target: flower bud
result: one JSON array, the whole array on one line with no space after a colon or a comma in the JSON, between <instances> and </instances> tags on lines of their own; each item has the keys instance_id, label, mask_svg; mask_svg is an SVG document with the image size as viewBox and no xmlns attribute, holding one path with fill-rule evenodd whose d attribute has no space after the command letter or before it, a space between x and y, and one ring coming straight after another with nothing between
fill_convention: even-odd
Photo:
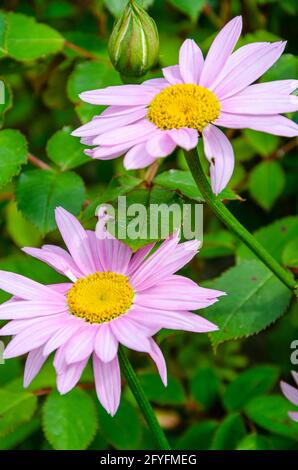
<instances>
[{"instance_id":1,"label":"flower bud","mask_svg":"<svg viewBox=\"0 0 298 470\"><path fill-rule=\"evenodd\" d=\"M110 58L115 68L123 77L140 77L148 72L157 62L159 50L159 41L158 32L154 21L145 10L138 6L134 0L130 0L119 19L115 23L109 42L108 46Z\"/></svg>"}]
</instances>

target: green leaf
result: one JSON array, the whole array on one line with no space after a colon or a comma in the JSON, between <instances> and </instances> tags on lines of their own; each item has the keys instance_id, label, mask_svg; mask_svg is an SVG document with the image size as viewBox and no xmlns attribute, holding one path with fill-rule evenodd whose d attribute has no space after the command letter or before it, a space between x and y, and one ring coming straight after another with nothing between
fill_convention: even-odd
<instances>
[{"instance_id":1,"label":"green leaf","mask_svg":"<svg viewBox=\"0 0 298 470\"><path fill-rule=\"evenodd\" d=\"M227 416L220 425L216 431L212 445L212 450L234 450L238 444L245 434L245 426L242 418L240 414L236 413Z\"/></svg>"},{"instance_id":2,"label":"green leaf","mask_svg":"<svg viewBox=\"0 0 298 470\"><path fill-rule=\"evenodd\" d=\"M41 242L41 235L37 228L23 217L22 213L18 210L15 201L11 201L8 205L6 211L6 228L10 236L17 246L21 247L28 246L39 246Z\"/></svg>"},{"instance_id":3,"label":"green leaf","mask_svg":"<svg viewBox=\"0 0 298 470\"><path fill-rule=\"evenodd\" d=\"M95 435L98 424L96 414L96 409L93 401L87 393L79 389L75 389L66 395L60 395L57 391L53 391L48 397L42 409L42 418L43 428L46 438L55 450L84 450L90 445Z\"/></svg>"},{"instance_id":4,"label":"green leaf","mask_svg":"<svg viewBox=\"0 0 298 470\"><path fill-rule=\"evenodd\" d=\"M279 372L277 368L272 366L257 366L241 373L232 383L228 385L223 398L223 401L226 408L231 411L240 410L253 398L270 391L274 386L278 380Z\"/></svg>"},{"instance_id":5,"label":"green leaf","mask_svg":"<svg viewBox=\"0 0 298 470\"><path fill-rule=\"evenodd\" d=\"M296 239L291 240L285 247L282 254L282 258L283 264L289 267L294 268L298 267L298 238L294 238Z\"/></svg>"},{"instance_id":6,"label":"green leaf","mask_svg":"<svg viewBox=\"0 0 298 470\"><path fill-rule=\"evenodd\" d=\"M129 402L122 398L116 415L112 418L100 405L99 410L99 431L104 438L117 450L135 450L140 442L142 430L140 420L135 408Z\"/></svg>"},{"instance_id":7,"label":"green leaf","mask_svg":"<svg viewBox=\"0 0 298 470\"><path fill-rule=\"evenodd\" d=\"M84 62L78 63L73 71L70 75L67 85L67 92L70 100L75 103L80 102L79 94L85 91L101 88L118 83L121 84L117 74L110 64L97 61L86 61ZM101 108L93 105L93 107L96 111L99 115Z\"/></svg>"},{"instance_id":8,"label":"green leaf","mask_svg":"<svg viewBox=\"0 0 298 470\"><path fill-rule=\"evenodd\" d=\"M233 255L235 251L236 247L236 241L234 235L226 230L217 230L216 232L208 233L204 233L203 245L200 251L200 257L206 259Z\"/></svg>"},{"instance_id":9,"label":"green leaf","mask_svg":"<svg viewBox=\"0 0 298 470\"><path fill-rule=\"evenodd\" d=\"M250 175L249 184L249 190L251 195L260 206L265 210L270 210L278 198L282 193L286 181L284 172L279 162L275 161L263 161L254 167L254 168Z\"/></svg>"},{"instance_id":10,"label":"green leaf","mask_svg":"<svg viewBox=\"0 0 298 470\"><path fill-rule=\"evenodd\" d=\"M34 18L18 13L9 13L6 15L7 23L7 32L5 46L8 54L14 59L22 61L34 60L47 55L57 53L63 48L64 40L60 33L49 26L41 23L37 23Z\"/></svg>"},{"instance_id":11,"label":"green leaf","mask_svg":"<svg viewBox=\"0 0 298 470\"><path fill-rule=\"evenodd\" d=\"M198 202L203 202L204 198L198 189L190 171L178 170L172 170L164 172L160 174L154 179L154 183L163 187L173 190L178 191L187 197L194 200ZM228 189L224 189L220 194L220 199L238 199L238 197L232 190Z\"/></svg>"},{"instance_id":12,"label":"green leaf","mask_svg":"<svg viewBox=\"0 0 298 470\"><path fill-rule=\"evenodd\" d=\"M70 170L79 166L87 162L92 161L84 153L85 146L81 144L79 139L71 136L72 129L68 127L64 127L63 129L59 130L51 137L47 143L47 153L49 158L60 167L61 171Z\"/></svg>"},{"instance_id":13,"label":"green leaf","mask_svg":"<svg viewBox=\"0 0 298 470\"><path fill-rule=\"evenodd\" d=\"M237 447L237 450L270 450L271 448L270 444L269 443L265 437L257 435L258 434L252 433L254 434L249 434L244 437L239 443Z\"/></svg>"},{"instance_id":14,"label":"green leaf","mask_svg":"<svg viewBox=\"0 0 298 470\"><path fill-rule=\"evenodd\" d=\"M14 448L23 442L34 433L39 429L40 423L38 418L33 418L27 423L22 424L15 430L0 438L0 450L9 450Z\"/></svg>"},{"instance_id":15,"label":"green leaf","mask_svg":"<svg viewBox=\"0 0 298 470\"><path fill-rule=\"evenodd\" d=\"M288 242L296 238L298 231L298 216L289 216L276 221L269 225L258 230L254 234L255 238L260 242L277 261L282 262L282 255L284 248ZM239 246L237 254L239 261L253 259L255 259L255 255L243 244Z\"/></svg>"},{"instance_id":16,"label":"green leaf","mask_svg":"<svg viewBox=\"0 0 298 470\"><path fill-rule=\"evenodd\" d=\"M295 409L295 406L290 404L285 398L280 395L273 395L271 396L266 396L258 397L249 402L245 408L245 413L254 423L270 432L298 441L298 423L289 418L288 412Z\"/></svg>"},{"instance_id":17,"label":"green leaf","mask_svg":"<svg viewBox=\"0 0 298 470\"><path fill-rule=\"evenodd\" d=\"M90 203L84 212L83 216L83 220L87 220L94 216L98 206L104 203L110 203L116 200L120 196L124 195L131 191L139 185L141 184L142 180L133 176L127 175L120 175L115 177L111 180L107 189L100 196Z\"/></svg>"},{"instance_id":18,"label":"green leaf","mask_svg":"<svg viewBox=\"0 0 298 470\"><path fill-rule=\"evenodd\" d=\"M147 373L145 374L139 375L139 379L148 399L160 405L180 405L185 403L185 395L183 387L181 383L176 379L170 376L168 378L168 383L167 387L164 386L158 374L152 373Z\"/></svg>"},{"instance_id":19,"label":"green leaf","mask_svg":"<svg viewBox=\"0 0 298 470\"><path fill-rule=\"evenodd\" d=\"M17 130L7 129L0 131L0 188L9 182L15 176L20 172L21 166L26 163L27 159L27 145L25 137Z\"/></svg>"},{"instance_id":20,"label":"green leaf","mask_svg":"<svg viewBox=\"0 0 298 470\"><path fill-rule=\"evenodd\" d=\"M220 385L219 381L213 369L208 367L204 368L200 368L192 379L190 383L190 389L192 395L198 403L202 405L206 408L212 407L216 401L219 395L219 391Z\"/></svg>"},{"instance_id":21,"label":"green leaf","mask_svg":"<svg viewBox=\"0 0 298 470\"><path fill-rule=\"evenodd\" d=\"M4 389L0 389L0 437L4 436L8 433L13 431L17 426L21 424L29 421L32 417L36 409L37 403L37 398L33 395L27 392L23 391L17 393L13 393L10 391Z\"/></svg>"},{"instance_id":22,"label":"green leaf","mask_svg":"<svg viewBox=\"0 0 298 470\"><path fill-rule=\"evenodd\" d=\"M70 172L59 174L52 171L38 170L32 170L22 174L18 182L16 195L19 208L27 219L39 228L42 233L46 233L56 228L54 216L54 211L56 207L61 206L76 215L80 212L84 199L85 190L83 181L77 174Z\"/></svg>"},{"instance_id":23,"label":"green leaf","mask_svg":"<svg viewBox=\"0 0 298 470\"><path fill-rule=\"evenodd\" d=\"M195 22L198 20L199 15L201 12L206 3L206 0L170 0L170 3L179 10L189 16L190 19Z\"/></svg>"},{"instance_id":24,"label":"green leaf","mask_svg":"<svg viewBox=\"0 0 298 470\"><path fill-rule=\"evenodd\" d=\"M211 340L214 348L225 341L238 338L246 337L259 332L270 325L284 313L289 303L291 293L275 275L259 261L255 260L254 261L244 262L228 270L218 279L207 286L226 292L227 296L221 297L219 301L204 311L205 316L219 327L219 331L210 333Z\"/></svg>"},{"instance_id":25,"label":"green leaf","mask_svg":"<svg viewBox=\"0 0 298 470\"><path fill-rule=\"evenodd\" d=\"M0 127L2 126L4 118L6 112L12 108L13 98L12 91L10 86L5 79L4 79L0 77Z\"/></svg>"},{"instance_id":26,"label":"green leaf","mask_svg":"<svg viewBox=\"0 0 298 470\"><path fill-rule=\"evenodd\" d=\"M277 62L262 76L261 81L263 82L279 80L285 79L289 79L289 77L297 77L298 73L298 57L290 54L283 54Z\"/></svg>"},{"instance_id":27,"label":"green leaf","mask_svg":"<svg viewBox=\"0 0 298 470\"><path fill-rule=\"evenodd\" d=\"M178 450L194 450L192 449L201 450L207 450L210 448L214 434L218 426L218 425L215 421L208 420L195 424L189 427L185 432L176 442L174 447Z\"/></svg>"},{"instance_id":28,"label":"green leaf","mask_svg":"<svg viewBox=\"0 0 298 470\"><path fill-rule=\"evenodd\" d=\"M244 135L247 141L249 142L250 146L254 148L260 155L265 157L269 155L274 152L277 148L279 144L280 140L278 136L249 129L244 129Z\"/></svg>"}]
</instances>

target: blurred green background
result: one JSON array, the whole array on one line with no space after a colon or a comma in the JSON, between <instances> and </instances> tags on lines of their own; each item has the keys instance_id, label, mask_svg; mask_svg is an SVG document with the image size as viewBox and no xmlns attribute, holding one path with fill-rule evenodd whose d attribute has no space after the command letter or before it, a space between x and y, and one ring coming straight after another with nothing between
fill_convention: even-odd
<instances>
[{"instance_id":1,"label":"blurred green background","mask_svg":"<svg viewBox=\"0 0 298 470\"><path fill-rule=\"evenodd\" d=\"M4 82L6 101L0 108L0 268L23 274L44 283L60 282L63 278L41 263L20 253L21 246L39 246L45 242L61 243L54 224L53 210L56 205L62 205L80 217L86 227L95 227L94 210L99 202L114 202L119 194L127 194L132 202L196 202L202 200L189 175L182 153L178 151L164 161L150 191L144 183L146 171L124 173L121 160L99 162L84 157L79 140L70 136L70 131L100 112L97 107L80 102L78 95L82 91L121 83L118 73L111 66L107 52L107 42L115 19L122 10L126 0L31 0L3 0L0 5L0 79ZM147 394L173 447L179 449L298 449L298 424L287 419L287 412L294 408L281 395L278 383L281 378L290 381L289 373L295 366L290 363L291 345L298 336L298 311L288 292L217 220L206 207L204 213L204 245L199 255L183 272L198 282L228 291L228 297L203 313L221 326L228 324L221 336L200 335L165 331L160 333L158 340L168 362L169 386L164 389L152 363L143 354L131 353L131 359ZM62 398L55 391L55 373L49 361L26 393L22 389L23 360L16 359L0 365L0 449L153 449L154 443L129 390L125 385L120 409L115 418L110 418L95 399L91 370L86 370L80 386ZM295 215L297 207L298 163L296 141L249 130L239 131L228 130L236 155L235 173L223 197L232 211L283 265L297 274L298 268L298 221ZM179 48L186 36L195 39L205 55L217 31L232 17L243 14L244 30L237 47L253 41L288 40L285 55L262 77L262 81L298 78L297 39L297 0L278 0L144 0L143 4L157 23L161 45L159 64L147 77L160 76L160 67L176 64ZM252 320L238 334L247 318ZM9 297L0 291L0 301ZM297 114L289 117L297 121Z\"/></svg>"}]
</instances>

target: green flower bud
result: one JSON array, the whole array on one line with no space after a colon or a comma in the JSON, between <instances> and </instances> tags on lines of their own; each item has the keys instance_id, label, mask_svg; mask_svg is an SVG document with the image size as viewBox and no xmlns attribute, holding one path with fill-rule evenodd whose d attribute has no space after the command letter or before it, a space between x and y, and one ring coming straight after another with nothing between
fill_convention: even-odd
<instances>
[{"instance_id":1,"label":"green flower bud","mask_svg":"<svg viewBox=\"0 0 298 470\"><path fill-rule=\"evenodd\" d=\"M134 0L130 0L119 19L115 23L109 42L108 49L111 60L116 70L124 77L140 77L146 74L157 62L159 50L159 39L156 24L146 11L137 5Z\"/></svg>"}]
</instances>

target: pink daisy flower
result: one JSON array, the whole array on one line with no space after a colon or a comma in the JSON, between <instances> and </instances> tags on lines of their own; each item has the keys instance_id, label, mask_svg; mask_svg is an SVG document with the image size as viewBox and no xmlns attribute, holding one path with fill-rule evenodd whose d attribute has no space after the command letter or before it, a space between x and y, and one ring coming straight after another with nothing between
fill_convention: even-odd
<instances>
[{"instance_id":1,"label":"pink daisy flower","mask_svg":"<svg viewBox=\"0 0 298 470\"><path fill-rule=\"evenodd\" d=\"M215 325L200 316L188 311L204 308L214 303L223 292L200 287L188 278L174 274L196 255L198 248L198 241L179 242L178 233L170 237L149 257L153 244L143 247L135 253L125 244L115 239L98 239L93 231L85 231L76 218L62 208L56 208L56 221L68 251L56 246L45 245L41 248L23 248L26 253L45 262L68 278L70 282L46 286L18 274L0 271L0 288L15 296L0 306L0 320L11 320L0 330L0 334L14 336L3 353L6 359L29 353L25 364L24 387L28 386L37 374L50 354L55 351L54 364L57 375L57 388L61 394L67 393L77 384L88 361L92 355L95 382L98 398L109 414L115 415L119 404L121 392L120 372L117 354L119 343L136 351L148 353L156 364L163 383L167 383L166 363L161 351L152 336L163 328L199 332L209 332L218 329Z\"/></svg>"},{"instance_id":2,"label":"pink daisy flower","mask_svg":"<svg viewBox=\"0 0 298 470\"><path fill-rule=\"evenodd\" d=\"M282 381L280 383L282 391L285 397L292 403L297 406L298 406L298 389ZM296 412L289 412L288 414L291 419L297 422L298 422L298 411L294 411ZM298 373L292 370L292 374L297 386L298 386Z\"/></svg>"},{"instance_id":3,"label":"pink daisy flower","mask_svg":"<svg viewBox=\"0 0 298 470\"><path fill-rule=\"evenodd\" d=\"M177 146L189 150L196 147L200 135L203 139L205 155L210 163L210 172L212 188L216 195L224 189L231 177L234 166L234 155L231 143L218 126L237 129L248 128L277 135L292 137L298 135L298 125L280 114L298 110L298 97L290 95L298 86L298 80L282 80L251 85L278 60L285 48L285 42L268 43L260 42L246 45L233 52L240 35L242 27L242 17L236 17L221 30L214 40L205 59L198 45L193 40L187 39L180 48L179 64L162 69L164 78L147 80L142 85L131 85L113 86L102 89L84 92L80 96L82 100L95 105L108 105L108 108L90 122L75 130L72 135L82 137L82 143L96 148L84 150L86 154L95 159L113 159L125 154L124 165L126 169L137 169L146 167L160 157L165 157L172 153Z\"/></svg>"}]
</instances>

